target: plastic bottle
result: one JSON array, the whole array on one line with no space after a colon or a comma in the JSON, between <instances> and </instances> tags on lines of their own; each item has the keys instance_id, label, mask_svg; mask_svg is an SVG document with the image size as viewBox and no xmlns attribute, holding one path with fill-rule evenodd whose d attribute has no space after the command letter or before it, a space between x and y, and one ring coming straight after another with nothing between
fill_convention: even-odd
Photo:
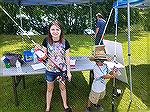
<instances>
[{"instance_id":1,"label":"plastic bottle","mask_svg":"<svg viewBox=\"0 0 150 112\"><path fill-rule=\"evenodd\" d=\"M33 57L34 63L37 63L38 62L36 54L34 52Z\"/></svg>"},{"instance_id":2,"label":"plastic bottle","mask_svg":"<svg viewBox=\"0 0 150 112\"><path fill-rule=\"evenodd\" d=\"M17 59L16 64L17 71L18 73L22 72L21 64Z\"/></svg>"},{"instance_id":3,"label":"plastic bottle","mask_svg":"<svg viewBox=\"0 0 150 112\"><path fill-rule=\"evenodd\" d=\"M33 59L34 63L37 63L38 61L37 57L35 53L34 48L33 49L32 47L31 52L33 55Z\"/></svg>"}]
</instances>

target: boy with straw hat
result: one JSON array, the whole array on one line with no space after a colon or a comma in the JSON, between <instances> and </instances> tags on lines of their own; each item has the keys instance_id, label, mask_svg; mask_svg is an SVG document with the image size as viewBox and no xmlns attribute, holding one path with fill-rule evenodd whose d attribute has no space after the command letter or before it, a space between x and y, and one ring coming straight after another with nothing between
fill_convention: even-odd
<instances>
[{"instance_id":1,"label":"boy with straw hat","mask_svg":"<svg viewBox=\"0 0 150 112\"><path fill-rule=\"evenodd\" d=\"M113 78L116 77L116 70L114 69L111 71L110 72L106 64L103 63L103 62L108 60L109 59L107 55L105 53L104 49L104 45L98 48L98 51L96 47L95 49L95 55L91 57L90 58L91 61L95 61L96 64L95 65L93 69L94 75L94 80L93 80L91 89L88 100L86 110L85 112L92 112L91 108L93 103L93 105L96 109L100 109L102 111L104 110L102 106L103 105L98 104L98 101L104 98L104 97L106 93L106 83L105 79Z\"/></svg>"}]
</instances>

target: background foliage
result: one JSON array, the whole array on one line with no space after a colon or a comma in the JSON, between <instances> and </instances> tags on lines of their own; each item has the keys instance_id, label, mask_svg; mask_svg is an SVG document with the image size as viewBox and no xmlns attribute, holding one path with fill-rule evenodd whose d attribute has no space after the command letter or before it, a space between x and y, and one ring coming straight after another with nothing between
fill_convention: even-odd
<instances>
[{"instance_id":1,"label":"background foliage","mask_svg":"<svg viewBox=\"0 0 150 112\"><path fill-rule=\"evenodd\" d=\"M91 23L90 12L90 5L92 8L92 27L94 30L96 21L95 15L99 12L102 13L106 21L108 18L109 14L112 7L113 1L109 0L105 0L103 3L97 4L93 4L75 5L55 6L21 6L22 14L27 15L28 19L23 18L23 29L27 31L29 31L31 28L41 34L47 34L47 28L49 24L52 20L57 19L63 24L64 28L66 34L82 34L84 29L89 28ZM147 9L131 8L131 26L136 26L137 25L141 27L132 27L137 30L144 31L142 30L150 31L150 12L148 8ZM0 34L15 34L18 30L18 29L14 24L10 18L0 10ZM14 20L16 20L19 25L20 23L20 19L16 17L19 13L19 7L18 5L2 3L3 8L12 16ZM118 28L120 32L124 31L127 27L127 9L125 8L121 8L123 9L119 9L119 24ZM111 33L114 32L114 11L107 29L107 33Z\"/></svg>"}]
</instances>

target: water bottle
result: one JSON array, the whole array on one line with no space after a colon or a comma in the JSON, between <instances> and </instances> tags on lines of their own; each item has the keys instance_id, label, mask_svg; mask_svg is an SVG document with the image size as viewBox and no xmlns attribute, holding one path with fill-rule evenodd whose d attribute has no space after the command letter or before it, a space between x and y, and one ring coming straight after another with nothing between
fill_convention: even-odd
<instances>
[{"instance_id":1,"label":"water bottle","mask_svg":"<svg viewBox=\"0 0 150 112\"><path fill-rule=\"evenodd\" d=\"M33 47L31 50L31 52L33 55L33 59L34 63L37 63L38 62L37 55L36 56L35 52Z\"/></svg>"},{"instance_id":2,"label":"water bottle","mask_svg":"<svg viewBox=\"0 0 150 112\"><path fill-rule=\"evenodd\" d=\"M34 63L37 63L38 62L36 54L34 52L33 57Z\"/></svg>"},{"instance_id":3,"label":"water bottle","mask_svg":"<svg viewBox=\"0 0 150 112\"><path fill-rule=\"evenodd\" d=\"M16 64L17 72L20 73L22 72L21 64L17 59Z\"/></svg>"}]
</instances>

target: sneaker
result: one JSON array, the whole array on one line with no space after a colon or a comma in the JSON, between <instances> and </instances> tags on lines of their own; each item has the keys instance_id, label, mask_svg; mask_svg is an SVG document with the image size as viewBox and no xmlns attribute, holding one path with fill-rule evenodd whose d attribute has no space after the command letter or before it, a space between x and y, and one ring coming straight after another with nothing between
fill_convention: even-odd
<instances>
[{"instance_id":1,"label":"sneaker","mask_svg":"<svg viewBox=\"0 0 150 112\"><path fill-rule=\"evenodd\" d=\"M98 104L94 104L94 106L97 110L104 111L104 109L102 105Z\"/></svg>"},{"instance_id":2,"label":"sneaker","mask_svg":"<svg viewBox=\"0 0 150 112\"><path fill-rule=\"evenodd\" d=\"M92 112L91 107L87 107L85 111L86 112Z\"/></svg>"},{"instance_id":3,"label":"sneaker","mask_svg":"<svg viewBox=\"0 0 150 112\"><path fill-rule=\"evenodd\" d=\"M68 108L64 109L64 112L72 112L72 110L69 106Z\"/></svg>"}]
</instances>

